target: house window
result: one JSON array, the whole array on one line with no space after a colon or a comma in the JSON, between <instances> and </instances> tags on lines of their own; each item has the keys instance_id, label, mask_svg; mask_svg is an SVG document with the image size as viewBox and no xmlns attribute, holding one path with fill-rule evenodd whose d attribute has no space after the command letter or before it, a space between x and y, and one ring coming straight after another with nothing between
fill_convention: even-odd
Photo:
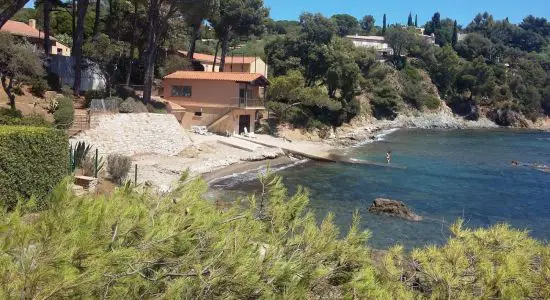
<instances>
[{"instance_id":1,"label":"house window","mask_svg":"<svg viewBox=\"0 0 550 300\"><path fill-rule=\"evenodd\" d=\"M200 111L196 112L193 114L197 117L202 117L202 112Z\"/></svg>"},{"instance_id":2,"label":"house window","mask_svg":"<svg viewBox=\"0 0 550 300\"><path fill-rule=\"evenodd\" d=\"M191 97L192 93L192 89L191 86L172 86L172 96L183 97Z\"/></svg>"}]
</instances>

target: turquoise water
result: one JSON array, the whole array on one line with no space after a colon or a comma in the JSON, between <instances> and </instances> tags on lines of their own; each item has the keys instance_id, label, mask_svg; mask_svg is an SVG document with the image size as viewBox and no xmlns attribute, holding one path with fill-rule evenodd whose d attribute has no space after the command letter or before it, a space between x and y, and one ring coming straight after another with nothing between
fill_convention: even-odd
<instances>
[{"instance_id":1,"label":"turquoise water","mask_svg":"<svg viewBox=\"0 0 550 300\"><path fill-rule=\"evenodd\" d=\"M321 219L330 211L335 213L335 221L344 233L348 229L354 211L358 210L362 218L362 226L373 233L369 245L378 248L386 248L398 243L410 247L442 243L449 237L448 226L458 218L464 218L468 227L483 227L502 222L506 222L517 228L529 230L533 237L546 241L550 240L550 174L526 167L513 167L509 162L513 160L550 165L550 133L504 130L400 130L385 137L382 141L347 150L346 156L384 163L386 151L392 150L392 163L406 169L391 169L373 166L309 162L280 171L291 192L299 185L307 186L311 193L310 207ZM384 197L403 201L418 214L424 216L426 220L419 222L411 222L391 217L372 215L366 210L376 197ZM215 183L213 188L224 189L223 197L233 200L235 196L257 191L258 186L253 174L244 174Z\"/></svg>"}]
</instances>

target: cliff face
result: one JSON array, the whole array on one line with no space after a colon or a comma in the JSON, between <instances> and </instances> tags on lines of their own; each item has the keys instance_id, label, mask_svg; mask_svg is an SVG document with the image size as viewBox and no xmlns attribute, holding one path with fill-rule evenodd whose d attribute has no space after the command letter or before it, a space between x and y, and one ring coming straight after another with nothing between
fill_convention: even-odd
<instances>
[{"instance_id":1,"label":"cliff face","mask_svg":"<svg viewBox=\"0 0 550 300\"><path fill-rule=\"evenodd\" d=\"M438 89L427 72L421 69L414 69L414 74L409 70L398 71L393 68L387 68L385 77L381 82L365 88L357 98L361 106L361 114L351 121L350 125L357 127L363 126L376 120L391 120L395 126L424 128L440 128L495 127L499 126L519 128L545 128L548 122L544 118L533 121L528 119L520 112L504 105L499 105L489 101L478 105L475 101L464 101L469 95L460 95L460 104L455 96L449 100L445 101L440 98ZM380 111L379 105L381 97L387 103L389 98L394 104L394 115L380 116L375 112ZM381 85L391 90L381 93L377 92Z\"/></svg>"}]
</instances>

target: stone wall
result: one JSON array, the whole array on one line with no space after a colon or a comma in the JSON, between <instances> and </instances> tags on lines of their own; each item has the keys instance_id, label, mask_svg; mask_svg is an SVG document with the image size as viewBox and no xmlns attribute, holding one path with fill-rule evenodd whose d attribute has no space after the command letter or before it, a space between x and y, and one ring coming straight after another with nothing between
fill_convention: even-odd
<instances>
[{"instance_id":1,"label":"stone wall","mask_svg":"<svg viewBox=\"0 0 550 300\"><path fill-rule=\"evenodd\" d=\"M189 138L174 116L170 114L159 114L139 113L132 114L92 115L91 123L96 125L91 129L81 133L71 139L72 142L84 141L99 149L100 155L106 156L112 153L117 153L125 155L149 154L175 155L192 144Z\"/></svg>"}]
</instances>

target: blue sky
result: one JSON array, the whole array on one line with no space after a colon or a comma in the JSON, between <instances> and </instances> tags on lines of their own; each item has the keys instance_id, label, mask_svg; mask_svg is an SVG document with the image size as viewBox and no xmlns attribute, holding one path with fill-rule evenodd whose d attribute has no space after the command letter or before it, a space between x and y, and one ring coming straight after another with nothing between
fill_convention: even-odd
<instances>
[{"instance_id":1,"label":"blue sky","mask_svg":"<svg viewBox=\"0 0 550 300\"><path fill-rule=\"evenodd\" d=\"M458 21L461 25L467 25L478 12L488 11L498 19L508 17L514 23L518 23L529 14L550 19L550 0L414 0L380 0L376 1L358 0L264 0L266 6L271 7L271 17L277 20L283 19L296 20L302 12L319 12L327 16L338 13L348 13L359 18L368 14L372 14L380 25L385 12L388 17L388 23L406 23L409 12L418 15L419 23L423 24L432 16L435 11L439 11L443 17L449 17ZM32 6L35 0L31 0L27 6Z\"/></svg>"}]
</instances>

